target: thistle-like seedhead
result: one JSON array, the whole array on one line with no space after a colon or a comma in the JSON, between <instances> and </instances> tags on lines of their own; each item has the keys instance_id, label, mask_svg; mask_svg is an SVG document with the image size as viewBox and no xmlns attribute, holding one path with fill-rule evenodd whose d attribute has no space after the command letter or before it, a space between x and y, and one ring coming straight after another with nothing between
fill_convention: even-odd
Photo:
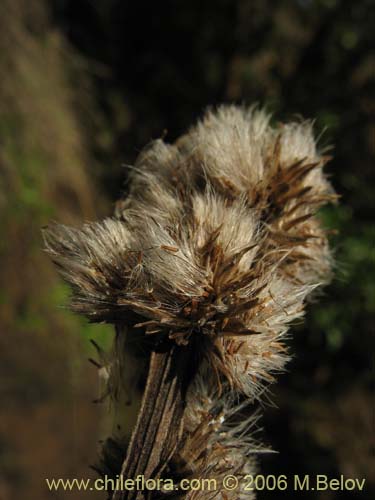
<instances>
[{"instance_id":1,"label":"thistle-like seedhead","mask_svg":"<svg viewBox=\"0 0 375 500\"><path fill-rule=\"evenodd\" d=\"M319 207L335 197L321 169L328 159L317 152L310 122L303 122L271 127L269 116L262 111L228 106L206 114L204 119L171 146L158 139L140 155L131 175L131 187L128 197L117 204L116 217L99 222L86 224L79 230L55 225L45 231L46 248L73 290L72 308L93 320L127 324L159 340L168 338L179 344L195 343L219 380L225 377L233 387L255 398L273 378L272 373L280 371L288 357L282 341L290 322L302 316L307 296L329 277L331 259L325 233L315 215Z\"/></svg>"}]
</instances>

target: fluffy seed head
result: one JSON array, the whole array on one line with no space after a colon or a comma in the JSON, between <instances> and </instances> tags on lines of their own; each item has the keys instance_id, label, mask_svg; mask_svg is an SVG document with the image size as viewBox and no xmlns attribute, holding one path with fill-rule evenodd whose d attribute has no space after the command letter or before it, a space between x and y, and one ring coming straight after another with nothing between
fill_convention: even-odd
<instances>
[{"instance_id":1,"label":"fluffy seed head","mask_svg":"<svg viewBox=\"0 0 375 500\"><path fill-rule=\"evenodd\" d=\"M259 415L250 408L248 402L239 403L231 391L225 390L220 394L211 386L207 382L208 373L203 369L196 378L188 393L186 410L184 416L184 431L180 446L169 464L170 469L179 477L199 479L211 479L216 482L216 491L205 489L189 492L185 498L192 499L205 499L216 498L225 500L234 499L249 499L254 498L253 493L245 490L246 483L245 476L249 474L255 475L257 471L256 462L256 455L270 451L265 449L253 438L257 431L257 423ZM223 486L223 480L229 474L235 474L239 487L230 493Z\"/></svg>"},{"instance_id":2,"label":"fluffy seed head","mask_svg":"<svg viewBox=\"0 0 375 500\"><path fill-rule=\"evenodd\" d=\"M99 223L86 224L79 230L55 225L45 232L46 248L73 289L72 307L94 321L121 322L159 340L168 338L180 344L196 342L219 381L224 377L232 386L253 397L258 397L264 387L283 366L288 357L282 342L290 322L303 316L306 297L329 278L330 258L326 236L315 215L318 208L335 197L322 171L327 159L319 154L313 136L311 124L307 122L271 126L269 116L262 111L229 106L207 113L201 122L171 146L161 140L155 141L141 154L132 172L129 197L117 204L116 216Z\"/></svg>"}]
</instances>

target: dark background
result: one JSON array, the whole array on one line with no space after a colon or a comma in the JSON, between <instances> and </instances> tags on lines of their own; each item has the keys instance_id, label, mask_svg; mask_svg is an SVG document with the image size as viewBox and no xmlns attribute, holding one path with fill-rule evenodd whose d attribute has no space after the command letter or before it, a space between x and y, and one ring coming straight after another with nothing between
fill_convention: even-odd
<instances>
[{"instance_id":1,"label":"dark background","mask_svg":"<svg viewBox=\"0 0 375 500\"><path fill-rule=\"evenodd\" d=\"M105 407L90 403L100 392L95 371L85 359L94 355L88 339L93 338L107 348L113 338L110 326L91 326L65 310L68 294L41 248L40 228L52 220L76 224L111 214L114 202L126 188L126 164L132 164L145 143L164 135L171 142L199 117L206 106L227 102L266 105L278 121L300 116L313 119L321 147L330 147L334 158L327 170L341 199L339 206L325 209L321 215L326 225L338 231L331 236L336 258L336 277L317 303L310 307L305 325L294 327L290 345L296 357L273 390L275 406L265 406L264 439L280 452L261 460L261 471L267 474L344 476L367 479L365 494L338 492L261 492L258 499L350 499L375 497L374 418L374 389L375 229L372 222L374 211L375 101L374 6L372 1L330 0L243 0L136 2L121 0L57 0L51 1L3 0L0 18L0 207L1 211L0 274L1 331L0 336L0 499L104 498L90 493L47 492L44 477L96 477L87 467L96 460L98 440L109 432L112 415Z\"/></svg>"}]
</instances>

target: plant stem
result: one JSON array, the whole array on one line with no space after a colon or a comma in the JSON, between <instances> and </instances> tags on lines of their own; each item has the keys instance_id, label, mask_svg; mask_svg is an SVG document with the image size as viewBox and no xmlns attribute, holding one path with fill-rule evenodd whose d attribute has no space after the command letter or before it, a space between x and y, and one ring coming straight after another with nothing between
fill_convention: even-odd
<instances>
[{"instance_id":1,"label":"plant stem","mask_svg":"<svg viewBox=\"0 0 375 500\"><path fill-rule=\"evenodd\" d=\"M191 348L186 347L173 346L163 352L152 352L148 375L140 410L121 472L123 479L134 479L139 475L143 475L145 480L160 477L168 462L175 451L182 434L183 413L185 405L185 396L189 378L191 371L189 365L191 358ZM113 496L113 500L135 500L147 498L147 491L116 491Z\"/></svg>"}]
</instances>

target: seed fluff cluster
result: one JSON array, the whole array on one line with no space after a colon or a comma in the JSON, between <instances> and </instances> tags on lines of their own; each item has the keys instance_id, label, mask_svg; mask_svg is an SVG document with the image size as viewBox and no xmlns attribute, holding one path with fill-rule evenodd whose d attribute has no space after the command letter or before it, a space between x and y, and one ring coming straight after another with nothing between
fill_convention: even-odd
<instances>
[{"instance_id":1,"label":"seed fluff cluster","mask_svg":"<svg viewBox=\"0 0 375 500\"><path fill-rule=\"evenodd\" d=\"M315 215L321 205L336 198L321 169L328 159L317 151L310 122L300 122L271 126L269 117L262 109L225 106L215 111L208 111L201 121L172 145L156 140L141 153L130 175L130 191L126 198L117 203L115 216L100 222L86 224L80 229L52 225L45 233L47 250L73 289L72 308L92 320L124 324L156 342L167 340L181 345L193 345L199 352L200 368L188 392L184 421L184 438L175 461L196 477L217 476L228 470L234 470L240 475L252 468L251 450L257 449L245 433L246 426L238 417L243 410L236 398L241 395L251 402L260 398L277 373L282 371L289 357L284 342L290 323L302 317L307 297L330 277L331 260L326 234ZM201 491L199 498L206 498Z\"/></svg>"}]
</instances>

